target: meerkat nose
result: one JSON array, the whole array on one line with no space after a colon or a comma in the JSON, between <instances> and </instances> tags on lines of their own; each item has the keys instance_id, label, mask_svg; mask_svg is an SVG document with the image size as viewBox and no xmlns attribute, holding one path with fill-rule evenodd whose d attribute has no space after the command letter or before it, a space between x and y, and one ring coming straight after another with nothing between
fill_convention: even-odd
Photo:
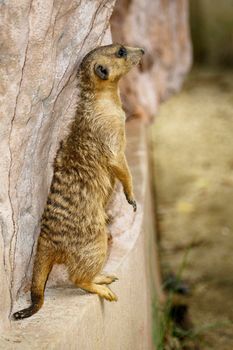
<instances>
[{"instance_id":1,"label":"meerkat nose","mask_svg":"<svg viewBox=\"0 0 233 350\"><path fill-rule=\"evenodd\" d=\"M146 51L142 48L140 48L141 53L144 54L145 52Z\"/></svg>"}]
</instances>

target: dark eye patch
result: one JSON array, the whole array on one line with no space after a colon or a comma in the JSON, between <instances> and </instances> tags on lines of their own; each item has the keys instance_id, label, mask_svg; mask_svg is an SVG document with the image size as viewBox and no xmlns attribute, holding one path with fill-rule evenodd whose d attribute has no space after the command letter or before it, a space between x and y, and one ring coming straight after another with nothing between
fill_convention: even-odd
<instances>
[{"instance_id":1,"label":"dark eye patch","mask_svg":"<svg viewBox=\"0 0 233 350\"><path fill-rule=\"evenodd\" d=\"M109 71L107 67L105 66L96 64L94 68L94 70L98 77L102 79L103 80L107 80L109 77Z\"/></svg>"},{"instance_id":2,"label":"dark eye patch","mask_svg":"<svg viewBox=\"0 0 233 350\"><path fill-rule=\"evenodd\" d=\"M117 57L120 58L127 57L127 52L126 48L122 47L120 47L116 54Z\"/></svg>"}]
</instances>

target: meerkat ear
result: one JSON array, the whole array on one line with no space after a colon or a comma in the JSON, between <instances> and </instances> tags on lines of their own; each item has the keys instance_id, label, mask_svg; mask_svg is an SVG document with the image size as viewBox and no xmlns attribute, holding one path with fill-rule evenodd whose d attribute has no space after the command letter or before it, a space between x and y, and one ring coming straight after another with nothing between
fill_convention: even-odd
<instances>
[{"instance_id":1,"label":"meerkat ear","mask_svg":"<svg viewBox=\"0 0 233 350\"><path fill-rule=\"evenodd\" d=\"M94 68L94 70L96 74L100 79L104 80L108 80L109 76L109 71L107 67L103 65L97 64L96 64Z\"/></svg>"}]
</instances>

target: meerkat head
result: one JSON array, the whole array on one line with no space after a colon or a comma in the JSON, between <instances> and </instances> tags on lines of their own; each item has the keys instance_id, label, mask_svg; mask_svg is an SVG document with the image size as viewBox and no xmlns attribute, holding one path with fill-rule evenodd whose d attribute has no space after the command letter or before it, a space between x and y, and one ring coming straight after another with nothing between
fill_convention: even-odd
<instances>
[{"instance_id":1,"label":"meerkat head","mask_svg":"<svg viewBox=\"0 0 233 350\"><path fill-rule=\"evenodd\" d=\"M109 83L117 83L121 77L125 75L131 68L139 63L144 53L144 49L140 48L129 47L118 44L113 44L111 45L98 47L87 54L84 58L80 66L80 72L86 83L89 81L96 86L100 86L103 87Z\"/></svg>"}]
</instances>

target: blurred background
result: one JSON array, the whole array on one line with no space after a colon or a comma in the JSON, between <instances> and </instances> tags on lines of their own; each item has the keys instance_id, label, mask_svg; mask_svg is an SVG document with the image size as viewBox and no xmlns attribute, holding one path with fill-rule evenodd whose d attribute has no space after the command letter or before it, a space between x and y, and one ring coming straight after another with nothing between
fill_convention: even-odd
<instances>
[{"instance_id":1,"label":"blurred background","mask_svg":"<svg viewBox=\"0 0 233 350\"><path fill-rule=\"evenodd\" d=\"M224 68L233 67L233 2L230 0L224 0L220 1L216 0L190 0L190 22L193 46L194 64L200 64L220 66Z\"/></svg>"},{"instance_id":2,"label":"blurred background","mask_svg":"<svg viewBox=\"0 0 233 350\"><path fill-rule=\"evenodd\" d=\"M167 344L161 345L161 349L218 349L229 350L233 349L233 211L233 61L233 0L190 0L190 19L193 50L193 67L184 85L183 90L161 106L155 122L151 129L151 135L153 150L155 187L157 206L158 226L164 285L173 301L168 307L172 320L162 319L167 326L164 332Z\"/></svg>"}]
</instances>

